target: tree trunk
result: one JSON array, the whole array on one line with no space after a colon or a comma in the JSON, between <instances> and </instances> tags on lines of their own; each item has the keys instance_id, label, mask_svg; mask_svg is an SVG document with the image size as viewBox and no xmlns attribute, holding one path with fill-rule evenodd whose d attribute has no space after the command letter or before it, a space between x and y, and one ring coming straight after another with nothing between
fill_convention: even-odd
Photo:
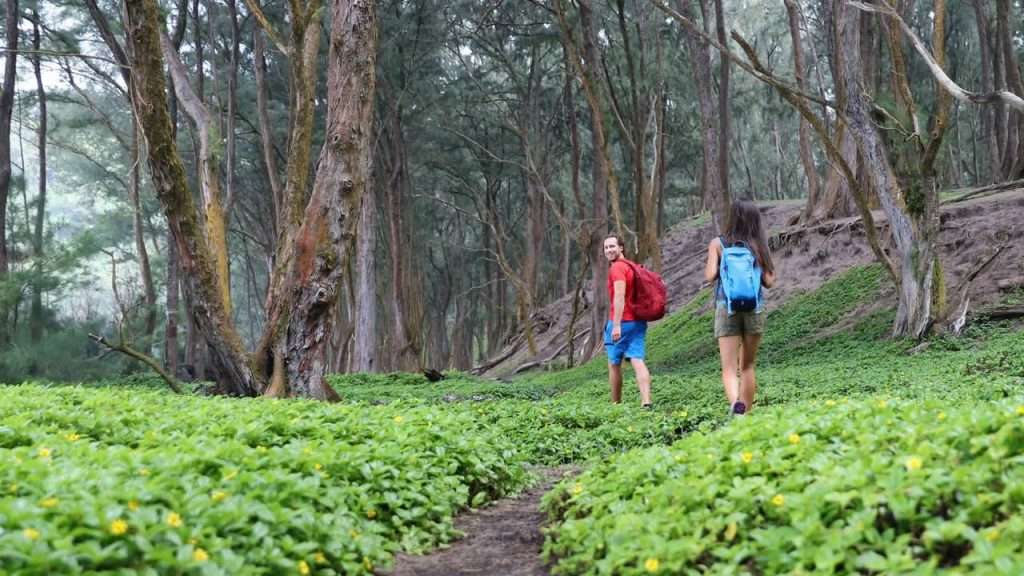
<instances>
[{"instance_id":1,"label":"tree trunk","mask_svg":"<svg viewBox=\"0 0 1024 576\"><path fill-rule=\"evenodd\" d=\"M214 259L219 290L225 312L229 319L232 314L228 247L226 239L226 219L221 198L220 185L220 136L218 127L202 100L201 91L193 92L188 80L187 73L171 43L171 39L165 34L161 34L161 45L174 81L174 87L178 99L195 124L199 137L200 180L206 221L204 229L210 252Z\"/></svg>"},{"instance_id":2,"label":"tree trunk","mask_svg":"<svg viewBox=\"0 0 1024 576\"><path fill-rule=\"evenodd\" d=\"M997 50L1001 52L1006 89L1019 96L1024 96L1024 84L1022 80L1012 29L1019 30L1019 24L1011 29L1012 11L1010 0L996 0ZM1002 155L1002 176L1007 180L1019 178L1023 160L1021 156L1024 151L1024 138L1021 133L1024 128L1024 117L1018 113L1010 112L1006 124L1006 145Z\"/></svg>"},{"instance_id":3,"label":"tree trunk","mask_svg":"<svg viewBox=\"0 0 1024 576\"><path fill-rule=\"evenodd\" d=\"M730 167L729 156L731 133L731 108L729 100L731 63L727 57L720 56L720 70L718 86L718 108L717 112L719 123L719 154L718 158L721 183L721 196L719 201L722 205L721 210L723 214L727 214L731 205L731 195L729 171ZM714 0L716 28L718 43L724 46L728 43L724 18L723 0Z\"/></svg>"},{"instance_id":4,"label":"tree trunk","mask_svg":"<svg viewBox=\"0 0 1024 576\"><path fill-rule=\"evenodd\" d=\"M177 245L171 232L167 236L166 297L164 355L166 372L177 378L178 366L178 336L179 280L178 276L179 264Z\"/></svg>"},{"instance_id":5,"label":"tree trunk","mask_svg":"<svg viewBox=\"0 0 1024 576\"><path fill-rule=\"evenodd\" d=\"M372 186L368 186L363 196L356 242L356 253L355 328L352 367L353 372L376 372L379 368L377 357L377 298L376 253L377 219L376 196Z\"/></svg>"},{"instance_id":6,"label":"tree trunk","mask_svg":"<svg viewBox=\"0 0 1024 576\"><path fill-rule=\"evenodd\" d=\"M276 236L282 228L281 221L283 200L279 172L274 144L274 136L268 111L268 90L266 84L266 69L264 33L258 27L254 27L253 36L253 63L256 91L256 99L258 122L263 160L271 190L271 196L273 207L273 229Z\"/></svg>"},{"instance_id":7,"label":"tree trunk","mask_svg":"<svg viewBox=\"0 0 1024 576\"><path fill-rule=\"evenodd\" d=\"M161 50L159 9L155 0L126 0L128 38L131 48L133 89L133 106L148 143L148 158L153 184L163 208L179 252L183 281L191 301L191 314L207 341L218 369L218 380L227 392L242 395L257 394L262 388L260 380L244 351L241 339L225 310L214 261L203 235L196 210L188 189L184 169L172 138L172 125L167 107Z\"/></svg>"},{"instance_id":8,"label":"tree trunk","mask_svg":"<svg viewBox=\"0 0 1024 576\"><path fill-rule=\"evenodd\" d=\"M157 312L156 294L149 257L144 237L142 208L140 199L141 161L139 142L139 127L133 113L131 150L132 168L128 191L129 199L133 212L133 232L136 250L144 292L145 318L144 332L147 340L147 345L152 345L151 340L156 328Z\"/></svg>"},{"instance_id":9,"label":"tree trunk","mask_svg":"<svg viewBox=\"0 0 1024 576\"><path fill-rule=\"evenodd\" d=\"M801 117L799 128L799 142L800 156L807 184L807 201L803 218L807 221L821 194L818 173L813 157L811 146L811 128L807 120ZM799 25L800 21L800 9L795 0L784 0L787 12L794 63L794 74L798 89L807 93L803 51Z\"/></svg>"},{"instance_id":10,"label":"tree trunk","mask_svg":"<svg viewBox=\"0 0 1024 576\"><path fill-rule=\"evenodd\" d=\"M938 233L938 194L934 177L922 177L919 188L912 186L903 191L894 174L881 137L870 117L870 104L867 99L860 59L860 34L861 16L853 7L839 6L837 57L839 61L840 80L838 88L842 97L842 112L857 143L866 171L888 220L896 251L899 278L897 288L899 297L893 331L896 336L922 337L929 328L932 320L932 290L936 256L935 243ZM901 204L907 207L905 212Z\"/></svg>"},{"instance_id":11,"label":"tree trunk","mask_svg":"<svg viewBox=\"0 0 1024 576\"><path fill-rule=\"evenodd\" d=\"M19 12L17 0L5 0L5 30L7 46L2 89L0 93L0 281L4 281L9 271L9 261L6 237L6 227L7 207L12 177L10 133L15 92L16 74L16 60L18 48L18 30ZM9 310L7 302L0 300L0 347L5 346L12 335L7 322Z\"/></svg>"},{"instance_id":12,"label":"tree trunk","mask_svg":"<svg viewBox=\"0 0 1024 576\"><path fill-rule=\"evenodd\" d=\"M44 271L42 265L44 254L44 224L47 193L47 97L42 80L41 57L38 53L32 60L34 73L36 80L39 109L38 140L38 156L39 168L38 191L32 243L33 247L34 270L30 314L30 336L32 342L39 342L43 336L44 326L42 296L42 275ZM39 29L40 16L37 10L33 10L33 48L38 52L42 49ZM11 58L13 54L8 53L6 57Z\"/></svg>"},{"instance_id":13,"label":"tree trunk","mask_svg":"<svg viewBox=\"0 0 1024 576\"><path fill-rule=\"evenodd\" d=\"M700 112L703 154L702 168L703 202L705 207L711 210L716 234L723 233L725 229L729 203L721 168L720 156L722 149L719 144L720 131L716 122L718 116L712 96L712 80L710 46L702 39L687 29L682 34L693 63L694 87L698 97L698 108ZM677 0L678 10L683 15L693 19L690 0ZM701 11L704 15L708 14L707 0L701 0ZM707 18L703 18L705 31L709 29Z\"/></svg>"}]
</instances>

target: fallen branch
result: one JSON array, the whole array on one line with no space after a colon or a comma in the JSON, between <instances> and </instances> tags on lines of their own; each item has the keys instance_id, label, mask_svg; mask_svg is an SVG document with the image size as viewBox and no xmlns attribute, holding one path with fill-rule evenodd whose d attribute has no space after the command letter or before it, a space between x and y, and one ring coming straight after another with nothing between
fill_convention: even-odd
<instances>
[{"instance_id":1,"label":"fallen branch","mask_svg":"<svg viewBox=\"0 0 1024 576\"><path fill-rule=\"evenodd\" d=\"M951 309L959 311L956 317L951 322L948 317L943 319L946 323L947 329L951 331L954 335L959 335L966 324L966 320L969 302L968 292L974 280L993 263L998 256L1009 247L1006 243L997 247L990 256L983 261L966 275L956 290L957 296L957 305Z\"/></svg>"},{"instance_id":2,"label":"fallen branch","mask_svg":"<svg viewBox=\"0 0 1024 576\"><path fill-rule=\"evenodd\" d=\"M111 351L118 352L126 355L145 364L157 372L160 377L167 382L170 387L175 393L182 394L183 390L179 383L163 369L156 360L149 356L133 349L122 343L116 345L106 340L105 337L90 333L89 338Z\"/></svg>"},{"instance_id":3,"label":"fallen branch","mask_svg":"<svg viewBox=\"0 0 1024 576\"><path fill-rule=\"evenodd\" d=\"M513 374L517 374L533 368L547 364L554 360L564 352L569 346L570 342L567 341L559 347L556 351L545 358L525 363L516 368L513 372ZM574 335L574 340L582 336L587 336L592 329L588 328Z\"/></svg>"},{"instance_id":4,"label":"fallen branch","mask_svg":"<svg viewBox=\"0 0 1024 576\"><path fill-rule=\"evenodd\" d=\"M941 202L942 205L954 204L968 200L991 195L1018 188L1024 188L1024 179L1019 179L990 185L973 189L959 196Z\"/></svg>"},{"instance_id":5,"label":"fallen branch","mask_svg":"<svg viewBox=\"0 0 1024 576\"><path fill-rule=\"evenodd\" d=\"M1024 307L1018 306L1016 307L1003 307L977 312L975 317L991 320L1003 320L1014 319L1024 317Z\"/></svg>"}]
</instances>

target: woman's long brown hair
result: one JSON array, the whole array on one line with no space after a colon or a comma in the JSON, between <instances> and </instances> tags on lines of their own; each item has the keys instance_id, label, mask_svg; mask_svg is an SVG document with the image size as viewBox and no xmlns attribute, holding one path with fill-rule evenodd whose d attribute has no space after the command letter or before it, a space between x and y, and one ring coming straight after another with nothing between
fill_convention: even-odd
<instances>
[{"instance_id":1,"label":"woman's long brown hair","mask_svg":"<svg viewBox=\"0 0 1024 576\"><path fill-rule=\"evenodd\" d=\"M744 242L753 252L758 264L765 272L774 273L774 266L768 246L766 231L763 225L759 209L754 202L747 200L740 200L732 204L725 236L730 244L740 241Z\"/></svg>"}]
</instances>

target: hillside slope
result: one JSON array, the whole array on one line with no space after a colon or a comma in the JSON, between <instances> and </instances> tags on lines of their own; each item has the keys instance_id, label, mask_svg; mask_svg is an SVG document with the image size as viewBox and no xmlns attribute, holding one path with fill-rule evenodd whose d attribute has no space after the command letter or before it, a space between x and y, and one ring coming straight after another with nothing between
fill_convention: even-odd
<instances>
[{"instance_id":1,"label":"hillside slope","mask_svg":"<svg viewBox=\"0 0 1024 576\"><path fill-rule=\"evenodd\" d=\"M942 210L941 255L946 271L946 281L951 293L966 275L1003 244L1006 248L995 263L977 277L970 288L971 310L981 310L998 302L1002 294L1024 288L1024 225L1024 186L991 193L966 192L948 200ZM867 244L859 218L832 220L809 226L787 226L802 208L802 201L762 203L762 212L770 232L779 281L767 296L768 309L774 309L795 295L815 290L829 279L853 267L870 263L874 258ZM671 229L661 241L664 264L663 276L668 288L669 311L674 312L691 300L700 291L706 247L712 236L711 224L698 216L683 222ZM486 369L476 371L485 376L504 377L526 368L564 360L564 352L572 310L571 293L535 313L537 355L530 354L521 330L511 336ZM587 314L585 310L578 321L576 351L582 350L589 335L579 333L587 330ZM875 212L876 223L884 234L887 224L883 214ZM879 300L877 306L895 305L894 297ZM590 291L583 298L590 303ZM893 294L890 285L885 295Z\"/></svg>"}]
</instances>

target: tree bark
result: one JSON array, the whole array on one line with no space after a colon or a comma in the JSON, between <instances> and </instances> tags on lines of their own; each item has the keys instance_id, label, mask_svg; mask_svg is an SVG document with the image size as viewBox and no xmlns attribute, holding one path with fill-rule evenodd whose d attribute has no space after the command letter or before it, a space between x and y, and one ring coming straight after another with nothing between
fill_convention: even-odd
<instances>
[{"instance_id":1,"label":"tree bark","mask_svg":"<svg viewBox=\"0 0 1024 576\"><path fill-rule=\"evenodd\" d=\"M139 138L139 127L133 112L132 119L132 126L131 155L132 167L128 190L129 201L132 207L133 215L133 233L140 274L143 284L143 293L145 309L145 321L144 332L148 342L152 337L156 329L157 311L157 299L149 257L144 237L142 208L140 199L141 161Z\"/></svg>"},{"instance_id":2,"label":"tree bark","mask_svg":"<svg viewBox=\"0 0 1024 576\"><path fill-rule=\"evenodd\" d=\"M170 229L178 248L185 290L191 298L191 314L207 341L218 369L218 380L228 394L253 395L262 390L262 383L244 351L241 339L225 310L214 261L199 224L199 219L188 188L184 169L172 138L172 125L167 107L161 50L159 9L155 0L126 0L126 22L132 62L133 106L148 143L148 160L155 190L164 210Z\"/></svg>"},{"instance_id":3,"label":"tree bark","mask_svg":"<svg viewBox=\"0 0 1024 576\"><path fill-rule=\"evenodd\" d=\"M5 0L5 32L8 51L5 56L5 62L2 89L0 93L0 281L6 280L9 269L9 261L6 232L7 207L12 177L11 154L11 123L14 101L16 77L16 63L19 34L18 30L19 12L17 0ZM0 346L7 345L11 336L8 324L8 304L0 300Z\"/></svg>"},{"instance_id":4,"label":"tree bark","mask_svg":"<svg viewBox=\"0 0 1024 576\"><path fill-rule=\"evenodd\" d=\"M32 61L37 90L39 110L38 139L38 163L39 173L32 245L33 249L34 268L30 317L30 337L32 342L38 342L42 339L44 328L42 297L42 282L44 250L44 224L47 193L47 96L42 80L41 57L38 53ZM41 50L41 41L39 27L40 18L38 11L33 9L33 47L37 52ZM7 57L12 58L13 54L8 53Z\"/></svg>"},{"instance_id":5,"label":"tree bark","mask_svg":"<svg viewBox=\"0 0 1024 576\"><path fill-rule=\"evenodd\" d=\"M276 237L281 228L281 210L283 203L282 190L274 145L274 136L268 111L268 91L266 83L266 67L264 34L258 27L254 27L253 34L253 64L256 89L256 101L258 122L263 160L269 183L273 208L273 229Z\"/></svg>"},{"instance_id":6,"label":"tree bark","mask_svg":"<svg viewBox=\"0 0 1024 576\"><path fill-rule=\"evenodd\" d=\"M729 173L730 167L729 156L731 133L731 108L729 100L730 78L731 65L728 58L721 56L718 89L718 108L717 112L719 121L719 154L718 158L721 181L721 195L720 199L722 214L728 214L731 202L730 178ZM727 45L727 39L723 6L723 0L714 0L716 31L719 43L723 46Z\"/></svg>"},{"instance_id":7,"label":"tree bark","mask_svg":"<svg viewBox=\"0 0 1024 576\"><path fill-rule=\"evenodd\" d=\"M869 177L889 222L893 240L895 244L899 277L897 288L899 296L893 330L894 335L921 338L930 327L932 319L932 293L936 256L935 243L938 233L938 216L937 187L934 177L922 177L919 189L902 190L894 174L881 137L870 117L870 104L867 99L860 59L860 16L852 7L840 6L837 25L838 30L837 53L841 81L838 88L843 97L842 113L855 137Z\"/></svg>"},{"instance_id":8,"label":"tree bark","mask_svg":"<svg viewBox=\"0 0 1024 576\"><path fill-rule=\"evenodd\" d=\"M811 146L811 128L808 122L801 117L799 127L799 142L800 156L807 184L807 201L804 213L804 221L810 221L810 216L821 194L817 168L814 162ZM794 74L798 89L807 93L807 85L803 50L800 31L800 8L795 0L784 0L786 6L794 63Z\"/></svg>"},{"instance_id":9,"label":"tree bark","mask_svg":"<svg viewBox=\"0 0 1024 576\"><path fill-rule=\"evenodd\" d=\"M337 285L350 257L349 246L355 235L360 205L369 179L373 110L375 99L377 33L375 0L332 0L325 143L320 155L316 177L304 219L298 233L295 259L288 284L294 292L294 304L289 316L285 357L290 389L293 395L322 399L336 399L337 395L326 382L329 310L337 298Z\"/></svg>"},{"instance_id":10,"label":"tree bark","mask_svg":"<svg viewBox=\"0 0 1024 576\"><path fill-rule=\"evenodd\" d=\"M355 276L356 276L354 349L352 359L352 371L357 372L376 372L379 368L377 357L377 298L376 253L377 219L376 196L372 186L368 186L363 196L356 242Z\"/></svg>"},{"instance_id":11,"label":"tree bark","mask_svg":"<svg viewBox=\"0 0 1024 576\"><path fill-rule=\"evenodd\" d=\"M172 76L177 97L195 125L199 136L200 178L206 220L204 229L210 252L214 259L219 290L225 312L229 319L232 315L229 258L226 236L226 219L220 192L220 151L221 138L217 124L202 101L201 88L193 92L185 70L168 36L161 33L161 46Z\"/></svg>"}]
</instances>

